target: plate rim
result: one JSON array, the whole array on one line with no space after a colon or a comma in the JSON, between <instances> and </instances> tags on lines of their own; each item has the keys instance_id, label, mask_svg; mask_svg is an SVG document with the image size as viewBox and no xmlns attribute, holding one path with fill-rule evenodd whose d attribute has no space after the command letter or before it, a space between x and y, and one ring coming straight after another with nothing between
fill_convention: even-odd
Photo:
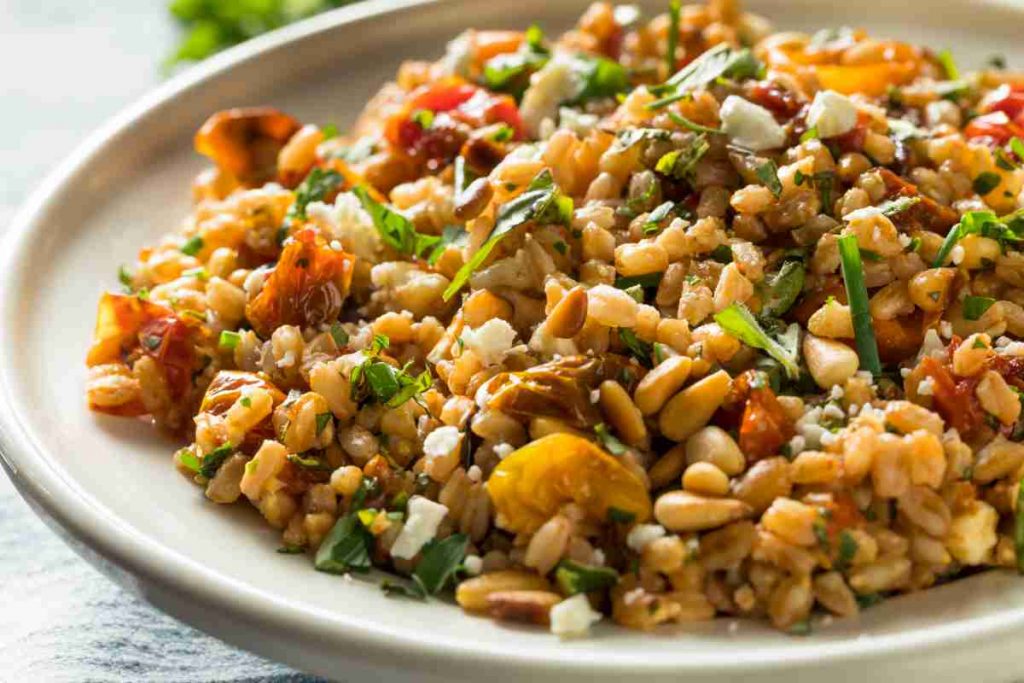
<instances>
[{"instance_id":1,"label":"plate rim","mask_svg":"<svg viewBox=\"0 0 1024 683\"><path fill-rule=\"evenodd\" d=\"M15 312L14 294L20 281L19 258L49 208L68 188L68 184L102 154L110 142L140 123L150 112L217 77L268 52L367 19L405 12L420 6L471 4L471 0L369 0L312 17L236 46L184 71L127 105L87 137L42 180L17 210L0 242L0 462L20 494L75 540L128 574L183 599L194 610L209 610L291 636L283 644L302 638L330 639L350 647L344 656L360 661L398 663L413 671L433 665L447 669L499 664L523 675L561 672L572 675L727 673L871 660L913 651L914 656L1024 629L1024 606L947 624L937 624L879 638L809 642L804 647L773 651L769 645L731 659L711 659L689 655L646 657L641 649L634 655L597 659L575 655L570 647L555 658L536 659L520 649L499 652L452 641L439 650L435 641L414 638L409 629L387 631L336 610L303 608L236 578L205 567L197 561L149 537L107 509L54 462L33 435L30 422L18 414L11 389L10 346L14 341L11 326L2 324ZM1020 5L1001 0L985 0L984 4L1011 6L1024 14ZM182 617L203 631L210 624ZM217 637L226 637L222 629L209 629Z\"/></svg>"}]
</instances>

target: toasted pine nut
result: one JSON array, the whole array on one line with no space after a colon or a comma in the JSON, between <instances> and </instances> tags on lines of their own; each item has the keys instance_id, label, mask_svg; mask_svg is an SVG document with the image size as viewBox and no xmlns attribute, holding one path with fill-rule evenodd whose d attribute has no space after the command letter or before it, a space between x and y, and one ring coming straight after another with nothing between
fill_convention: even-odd
<instances>
[{"instance_id":1,"label":"toasted pine nut","mask_svg":"<svg viewBox=\"0 0 1024 683\"><path fill-rule=\"evenodd\" d=\"M634 395L634 400L641 413L646 416L656 414L664 405L667 400L681 388L689 376L693 361L688 356L675 356L664 360L644 376L637 386Z\"/></svg>"},{"instance_id":2,"label":"toasted pine nut","mask_svg":"<svg viewBox=\"0 0 1024 683\"><path fill-rule=\"evenodd\" d=\"M655 504L655 516L662 525L673 531L696 531L715 528L749 515L752 511L749 505L734 499L701 497L684 491L673 491L664 494L658 498Z\"/></svg>"},{"instance_id":3,"label":"toasted pine nut","mask_svg":"<svg viewBox=\"0 0 1024 683\"><path fill-rule=\"evenodd\" d=\"M577 286L568 291L554 307L548 316L546 324L547 330L552 336L559 338L571 338L577 335L583 327L586 320L588 303L586 291L582 286Z\"/></svg>"},{"instance_id":4,"label":"toasted pine nut","mask_svg":"<svg viewBox=\"0 0 1024 683\"><path fill-rule=\"evenodd\" d=\"M742 473L746 465L744 456L735 440L724 430L716 426L710 425L701 429L687 439L686 444L686 460L691 465L698 462L707 462L714 465L728 476L734 476Z\"/></svg>"},{"instance_id":5,"label":"toasted pine nut","mask_svg":"<svg viewBox=\"0 0 1024 683\"><path fill-rule=\"evenodd\" d=\"M684 440L706 424L721 404L732 385L732 379L726 371L721 370L684 389L671 398L659 414L659 427L665 436L677 442Z\"/></svg>"},{"instance_id":6,"label":"toasted pine nut","mask_svg":"<svg viewBox=\"0 0 1024 683\"><path fill-rule=\"evenodd\" d=\"M606 380L600 384L600 405L605 416L627 443L634 446L641 446L647 441L647 430L639 410L623 387L617 382L613 380Z\"/></svg>"},{"instance_id":7,"label":"toasted pine nut","mask_svg":"<svg viewBox=\"0 0 1024 683\"><path fill-rule=\"evenodd\" d=\"M512 591L534 590L545 591L550 589L548 582L542 577L532 572L526 572L519 570L503 570L486 574L466 580L459 584L455 597L458 604L466 611L484 611L488 608L487 599L490 594L499 592Z\"/></svg>"},{"instance_id":8,"label":"toasted pine nut","mask_svg":"<svg viewBox=\"0 0 1024 683\"><path fill-rule=\"evenodd\" d=\"M684 490L697 494L717 497L726 495L729 491L729 480L727 475L717 467L709 462L696 462L688 467L682 477L682 483Z\"/></svg>"},{"instance_id":9,"label":"toasted pine nut","mask_svg":"<svg viewBox=\"0 0 1024 683\"><path fill-rule=\"evenodd\" d=\"M494 592L486 595L487 610L491 616L497 619L517 621L543 625L549 623L549 615L551 607L563 600L562 596L554 592L542 590L514 590Z\"/></svg>"}]
</instances>

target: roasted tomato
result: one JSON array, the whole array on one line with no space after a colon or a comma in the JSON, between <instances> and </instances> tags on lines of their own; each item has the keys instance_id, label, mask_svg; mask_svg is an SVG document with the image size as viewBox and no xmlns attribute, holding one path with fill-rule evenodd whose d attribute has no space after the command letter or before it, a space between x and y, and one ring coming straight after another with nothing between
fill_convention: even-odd
<instances>
[{"instance_id":1,"label":"roasted tomato","mask_svg":"<svg viewBox=\"0 0 1024 683\"><path fill-rule=\"evenodd\" d=\"M410 94L403 107L387 121L385 135L392 146L411 156L422 158L428 162L448 163L456 155L467 138L470 131L490 124L505 123L513 129L515 139L522 139L523 127L515 101L507 95L496 95L456 77L450 77L422 87ZM433 119L429 126L424 126L419 116L419 112L431 112Z\"/></svg>"},{"instance_id":2,"label":"roasted tomato","mask_svg":"<svg viewBox=\"0 0 1024 683\"><path fill-rule=\"evenodd\" d=\"M129 363L140 355L147 355L155 359L164 374L171 398L176 401L184 400L192 388L192 375L200 369L194 348L201 333L197 324L180 318L169 308L134 296L107 293L100 299L94 343L87 357L87 365L92 366L109 363Z\"/></svg>"},{"instance_id":3,"label":"roasted tomato","mask_svg":"<svg viewBox=\"0 0 1024 683\"><path fill-rule=\"evenodd\" d=\"M931 397L934 409L941 415L947 424L957 429L963 438L968 438L984 424L985 413L974 394L980 379L981 373L973 377L961 378L954 375L951 370L949 364L929 356L924 358L906 379L906 386L908 390L915 387L922 379L929 377L932 381ZM951 341L950 348L954 350L960 341L955 338L956 346Z\"/></svg>"},{"instance_id":4,"label":"roasted tomato","mask_svg":"<svg viewBox=\"0 0 1024 683\"><path fill-rule=\"evenodd\" d=\"M643 481L620 461L586 439L568 434L553 434L535 441L517 450L499 463L488 480L486 486L496 510L498 525L515 533L532 534L566 503L574 502L582 507L593 521L600 522L607 520L611 508L633 515L638 523L650 518L652 507L650 497Z\"/></svg>"},{"instance_id":5,"label":"roasted tomato","mask_svg":"<svg viewBox=\"0 0 1024 683\"><path fill-rule=\"evenodd\" d=\"M879 172L885 184L887 200L903 197L916 197L920 201L893 217L893 222L906 232L923 229L945 235L953 225L959 221L959 213L950 207L941 204L919 192L917 186L885 168L879 168Z\"/></svg>"},{"instance_id":6,"label":"roasted tomato","mask_svg":"<svg viewBox=\"0 0 1024 683\"><path fill-rule=\"evenodd\" d=\"M305 228L294 234L285 245L279 260L259 293L246 307L246 316L255 331L268 339L275 329L283 325L309 326L336 320L349 290L356 257L342 251L336 251L323 242L314 230Z\"/></svg>"},{"instance_id":7,"label":"roasted tomato","mask_svg":"<svg viewBox=\"0 0 1024 683\"><path fill-rule=\"evenodd\" d=\"M622 370L630 366L629 361L619 360L618 356L610 355L603 359L589 359L582 356L570 357L540 365L521 372L496 374L483 388L490 396L487 406L524 420L539 416L555 417L564 420L575 427L588 428L601 421L600 414L590 400L590 391L595 388L605 379L618 377Z\"/></svg>"},{"instance_id":8,"label":"roasted tomato","mask_svg":"<svg viewBox=\"0 0 1024 683\"><path fill-rule=\"evenodd\" d=\"M996 145L1003 145L1007 143L1014 137L1024 137L1024 129L1023 122L1012 120L1003 111L996 111L978 116L971 120L964 129L964 136L971 140L987 140Z\"/></svg>"},{"instance_id":9,"label":"roasted tomato","mask_svg":"<svg viewBox=\"0 0 1024 683\"><path fill-rule=\"evenodd\" d=\"M783 445L795 435L795 427L769 385L765 373L755 370L748 370L735 379L717 418L718 422L729 428L737 428L739 436L738 443L750 464L778 454Z\"/></svg>"},{"instance_id":10,"label":"roasted tomato","mask_svg":"<svg viewBox=\"0 0 1024 683\"><path fill-rule=\"evenodd\" d=\"M196 151L211 159L219 168L246 184L256 184L274 177L278 152L300 127L299 122L290 116L270 107L256 107L224 110L213 115L207 120L195 135L194 144Z\"/></svg>"},{"instance_id":11,"label":"roasted tomato","mask_svg":"<svg viewBox=\"0 0 1024 683\"><path fill-rule=\"evenodd\" d=\"M252 387L266 390L271 393L275 406L285 400L285 394L262 374L233 370L220 370L210 384L204 396L199 411L216 415L224 414L238 399L246 387Z\"/></svg>"}]
</instances>

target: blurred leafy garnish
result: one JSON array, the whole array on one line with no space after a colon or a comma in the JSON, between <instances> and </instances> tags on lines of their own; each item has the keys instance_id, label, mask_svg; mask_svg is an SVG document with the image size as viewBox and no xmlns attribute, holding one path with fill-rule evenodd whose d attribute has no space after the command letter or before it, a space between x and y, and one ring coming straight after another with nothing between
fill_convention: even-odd
<instances>
[{"instance_id":1,"label":"blurred leafy garnish","mask_svg":"<svg viewBox=\"0 0 1024 683\"><path fill-rule=\"evenodd\" d=\"M168 58L164 66L170 69L182 63L200 61L222 50L274 29L333 8L349 4L354 0L170 0L169 11L183 29L183 36L175 51Z\"/></svg>"}]
</instances>

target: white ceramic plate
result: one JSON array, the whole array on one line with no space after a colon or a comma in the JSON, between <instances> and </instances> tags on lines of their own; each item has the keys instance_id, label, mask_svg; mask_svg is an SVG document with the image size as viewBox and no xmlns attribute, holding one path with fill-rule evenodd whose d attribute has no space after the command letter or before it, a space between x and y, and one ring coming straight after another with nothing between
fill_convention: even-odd
<instances>
[{"instance_id":1,"label":"white ceramic plate","mask_svg":"<svg viewBox=\"0 0 1024 683\"><path fill-rule=\"evenodd\" d=\"M210 112L231 106L271 103L309 121L350 123L362 104L405 58L437 56L447 39L467 27L523 27L536 20L552 33L568 26L585 3L542 0L500 2L403 0L365 3L316 18L237 48L174 80L115 119L78 149L38 190L15 221L0 256L0 436L3 463L22 492L87 558L164 610L240 646L331 677L432 681L459 679L594 681L637 675L653 680L743 673L759 680L791 680L795 672L845 678L929 673L940 678L970 671L970 680L1006 680L1019 668L1011 639L1024 633L1024 581L1009 573L991 573L912 596L893 599L855 619L818 626L811 638L786 637L756 623L723 620L647 635L603 625L591 639L563 643L542 631L517 628L467 616L451 605L385 598L373 580L349 580L313 571L308 558L275 554L279 541L246 506L227 511L207 503L198 490L174 472L169 457L174 447L142 423L90 415L83 401L84 355L91 336L97 295L115 285L115 268L170 228L189 210L189 181L204 163L191 152L191 134ZM1024 51L1018 46L1024 11L1010 3L937 1L924 5L877 0L854 3L767 0L750 4L784 28L860 25L880 34L954 48L962 64L977 65L994 52L1008 55L1011 65L1024 66Z\"/></svg>"}]
</instances>

